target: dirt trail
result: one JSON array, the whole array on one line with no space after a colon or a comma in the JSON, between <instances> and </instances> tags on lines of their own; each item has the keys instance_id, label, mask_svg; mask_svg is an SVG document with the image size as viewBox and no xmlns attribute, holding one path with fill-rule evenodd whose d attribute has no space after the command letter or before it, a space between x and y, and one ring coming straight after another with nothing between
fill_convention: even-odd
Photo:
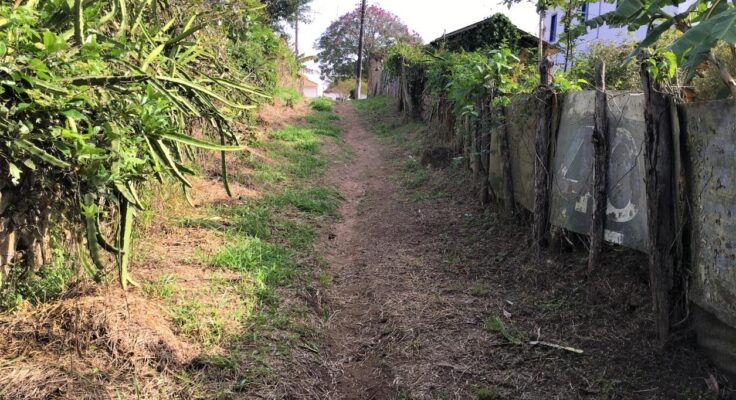
<instances>
[{"instance_id":1,"label":"dirt trail","mask_svg":"<svg viewBox=\"0 0 736 400\"><path fill-rule=\"evenodd\" d=\"M327 392L333 399L392 399L411 394L413 398L428 398L440 395L455 398L467 397L447 381L454 379L449 372L460 367L453 363L454 345L444 346L445 339L455 338L462 341L482 330L482 320L470 321L475 327L468 327L463 314L456 312L457 305L472 300L460 293L445 301L442 294L456 291L445 269L446 248L438 243L447 239L426 217L420 205L409 200L409 195L396 178L396 154L367 130L352 106L344 103L339 109L345 142L353 152L352 160L332 166L328 178L346 198L340 210L342 218L333 231L334 238L327 244L326 257L332 266L333 282L329 298L331 311L328 336L329 357L327 361L330 380ZM443 215L435 221L442 225L457 215ZM466 210L454 207L452 212L462 215Z\"/></svg>"},{"instance_id":2,"label":"dirt trail","mask_svg":"<svg viewBox=\"0 0 736 400\"><path fill-rule=\"evenodd\" d=\"M411 155L405 146L388 145L366 130L366 125L390 121L390 115L379 121L362 121L350 103L339 105L344 142L353 154L352 159L333 163L326 178L345 196L340 218L321 248L332 268L332 285L328 293L330 315L324 361L326 368L321 392L331 399L639 399L698 398L709 390L703 382L713 372L685 339L673 344L666 352L657 352L651 327L649 298L641 255L609 251L597 277L587 281L577 272L585 269L587 253L573 250L538 261L528 251L528 223L507 217L479 206L462 169L428 170L429 180L422 189L429 197L414 198L396 174ZM585 349L584 355L528 345L528 341L538 339Z\"/></svg>"},{"instance_id":3,"label":"dirt trail","mask_svg":"<svg viewBox=\"0 0 736 400\"><path fill-rule=\"evenodd\" d=\"M392 172L375 137L363 128L352 106L344 105L338 110L341 115L345 142L353 152L352 160L333 166L328 178L344 196L345 200L340 210L341 220L334 228L333 237L327 252L327 258L332 266L333 280L330 327L328 342L330 349L329 371L331 379L329 393L334 398L349 399L387 398L391 395L389 389L396 376L385 359L395 326L387 295L392 290L387 280L394 272L387 268L397 256L392 238L407 228L408 217L396 209L398 189L389 177Z\"/></svg>"}]
</instances>

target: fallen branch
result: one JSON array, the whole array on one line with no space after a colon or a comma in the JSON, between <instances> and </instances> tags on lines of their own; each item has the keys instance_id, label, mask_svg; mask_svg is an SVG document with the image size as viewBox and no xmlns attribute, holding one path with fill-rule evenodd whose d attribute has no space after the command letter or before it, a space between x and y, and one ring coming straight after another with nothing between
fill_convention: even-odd
<instances>
[{"instance_id":1,"label":"fallen branch","mask_svg":"<svg viewBox=\"0 0 736 400\"><path fill-rule=\"evenodd\" d=\"M567 351L572 352L578 354L582 354L585 352L581 349L579 349L571 347L563 346L543 341L531 341L527 344L534 346L539 345Z\"/></svg>"}]
</instances>

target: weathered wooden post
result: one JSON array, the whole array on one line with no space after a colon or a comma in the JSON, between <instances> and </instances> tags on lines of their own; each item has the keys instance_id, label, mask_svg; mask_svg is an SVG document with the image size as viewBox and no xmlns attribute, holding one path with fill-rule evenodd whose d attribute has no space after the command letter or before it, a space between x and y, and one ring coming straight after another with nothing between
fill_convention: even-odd
<instances>
[{"instance_id":1,"label":"weathered wooden post","mask_svg":"<svg viewBox=\"0 0 736 400\"><path fill-rule=\"evenodd\" d=\"M541 256L541 249L545 244L548 231L549 219L549 165L554 103L554 93L551 87L553 80L552 70L554 63L551 56L546 56L540 62L539 68L540 74L540 84L537 93L537 97L541 102L540 107L541 109L535 143L535 173L534 190L535 194L534 211L534 226L533 230L535 247L538 256Z\"/></svg>"},{"instance_id":2,"label":"weathered wooden post","mask_svg":"<svg viewBox=\"0 0 736 400\"><path fill-rule=\"evenodd\" d=\"M672 308L672 294L677 230L676 221L675 169L673 125L671 97L664 92L662 86L651 77L646 61L641 63L641 77L645 100L645 121L646 125L645 138L645 180L647 199L649 242L648 241L650 288L652 296L656 331L661 345L664 345L668 337L670 326L670 312Z\"/></svg>"},{"instance_id":3,"label":"weathered wooden post","mask_svg":"<svg viewBox=\"0 0 736 400\"><path fill-rule=\"evenodd\" d=\"M609 129L607 107L607 99L605 79L605 62L601 61L597 66L596 83L596 93L594 115L594 126L592 140L594 147L594 172L593 197L594 201L590 234L590 247L588 263L588 275L594 271L599 261L602 250L605 226L607 203L607 180L609 157Z\"/></svg>"},{"instance_id":4,"label":"weathered wooden post","mask_svg":"<svg viewBox=\"0 0 736 400\"><path fill-rule=\"evenodd\" d=\"M500 150L502 162L504 197L506 210L513 215L516 214L515 196L514 195L512 170L509 131L509 126L510 122L508 108L505 106L501 106L499 114L500 114L500 144Z\"/></svg>"}]
</instances>

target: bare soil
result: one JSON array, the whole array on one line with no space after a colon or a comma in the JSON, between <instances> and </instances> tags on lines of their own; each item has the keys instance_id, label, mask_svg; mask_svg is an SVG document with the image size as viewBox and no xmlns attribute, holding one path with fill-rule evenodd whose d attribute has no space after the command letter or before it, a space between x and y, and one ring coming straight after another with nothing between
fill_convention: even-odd
<instances>
[{"instance_id":1,"label":"bare soil","mask_svg":"<svg viewBox=\"0 0 736 400\"><path fill-rule=\"evenodd\" d=\"M498 210L480 207L464 169L429 169L430 180L420 189L429 195L415 202L397 175L403 161L416 156L403 143L421 139L421 132L392 143L380 139L366 129L398 117L385 115L375 120L363 120L349 103L339 106L345 143L353 152L352 160L333 164L327 178L344 196L340 220L326 235L321 247L332 267L332 286L328 294L331 314L327 334L327 351L323 354L326 370L320 391L326 398L343 399L667 399L728 398L732 395L724 380L693 347L690 331L680 331L664 351L656 347L643 256L620 248L609 249L595 279L585 279L586 252L572 236L565 251L538 261L529 249L529 224L523 217L510 218ZM529 341L541 341L579 350L583 353L541 345L532 346Z\"/></svg>"}]
</instances>

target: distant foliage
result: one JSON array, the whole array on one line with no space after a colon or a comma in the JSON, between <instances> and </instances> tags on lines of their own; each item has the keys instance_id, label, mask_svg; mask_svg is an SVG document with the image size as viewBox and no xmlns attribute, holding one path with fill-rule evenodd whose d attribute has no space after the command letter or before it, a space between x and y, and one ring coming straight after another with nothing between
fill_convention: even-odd
<instances>
[{"instance_id":1,"label":"distant foliage","mask_svg":"<svg viewBox=\"0 0 736 400\"><path fill-rule=\"evenodd\" d=\"M263 2L266 7L267 15L274 26L282 22L293 23L298 15L301 22L302 20L311 13L311 4L312 0L264 0Z\"/></svg>"},{"instance_id":2,"label":"distant foliage","mask_svg":"<svg viewBox=\"0 0 736 400\"><path fill-rule=\"evenodd\" d=\"M361 11L359 7L342 16L332 23L316 42L315 46L319 50L318 57L322 78L335 81L356 76L356 64L357 60ZM370 54L383 53L391 46L400 43L421 44L421 39L417 33L412 31L395 15L375 5L369 5L366 9L365 23L364 60L362 67L364 71L368 69Z\"/></svg>"},{"instance_id":3,"label":"distant foliage","mask_svg":"<svg viewBox=\"0 0 736 400\"><path fill-rule=\"evenodd\" d=\"M593 42L588 44L587 51L577 56L574 64L568 75L572 78L585 81L584 86L590 89L594 88L597 64L601 61L605 61L606 65L606 88L614 90L630 90L637 91L641 90L641 81L639 67L636 63L627 62L627 58L636 46L635 42L614 43L600 42Z\"/></svg>"},{"instance_id":4,"label":"distant foliage","mask_svg":"<svg viewBox=\"0 0 736 400\"><path fill-rule=\"evenodd\" d=\"M227 49L231 59L245 74L249 76L249 80L263 89L269 94L273 94L279 79L279 74L283 72L291 78L295 78L299 68L291 50L283 38L276 34L268 24L268 15L261 10L234 15L228 26L228 44ZM257 1L250 1L252 8L256 8ZM287 71L279 71L283 66L287 67Z\"/></svg>"}]
</instances>

